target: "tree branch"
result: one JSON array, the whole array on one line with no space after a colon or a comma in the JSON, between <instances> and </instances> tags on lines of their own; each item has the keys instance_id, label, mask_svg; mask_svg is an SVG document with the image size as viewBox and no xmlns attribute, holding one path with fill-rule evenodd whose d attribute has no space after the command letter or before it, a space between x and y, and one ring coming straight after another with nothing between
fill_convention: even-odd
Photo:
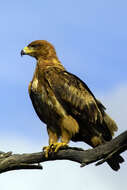
<instances>
[{"instance_id":1,"label":"tree branch","mask_svg":"<svg viewBox=\"0 0 127 190\"><path fill-rule=\"evenodd\" d=\"M91 163L99 161L99 162L95 164L98 165L102 164L107 161L107 159L111 158L112 156L117 155L127 150L127 131L125 131L125 132L119 135L119 136L108 142L95 148L84 150L80 148L72 147L67 147L69 148L59 150L57 153L50 153L48 158L45 157L44 152L33 153L27 154L12 154L12 152L9 152L5 153L1 151L0 152L0 173L2 173L13 170L26 169L42 169L42 166L39 164L42 162L54 160L69 160L74 161L80 163L82 167Z\"/></svg>"}]
</instances>

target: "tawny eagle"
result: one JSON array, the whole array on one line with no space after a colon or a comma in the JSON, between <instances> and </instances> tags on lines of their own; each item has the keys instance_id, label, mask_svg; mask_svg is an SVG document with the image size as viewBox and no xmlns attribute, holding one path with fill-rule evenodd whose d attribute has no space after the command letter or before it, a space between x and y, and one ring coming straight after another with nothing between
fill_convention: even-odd
<instances>
[{"instance_id":1,"label":"tawny eagle","mask_svg":"<svg viewBox=\"0 0 127 190\"><path fill-rule=\"evenodd\" d=\"M75 141L82 141L94 147L111 140L113 135L116 130L117 132L117 126L114 120L113 121L105 111L105 108L99 100L95 98L93 94L84 82L76 76L68 72L61 63L58 58L55 50L53 46L48 42L44 40L38 40L31 43L21 51L21 55L29 55L36 58L37 62L36 67L33 78L29 85L29 94L34 108L40 120L46 124L49 137L49 146L45 147L44 149L46 157L48 157L49 152L52 151L58 152L59 148L68 144L70 140ZM112 169L117 170L120 168L119 163L123 162L123 158L119 155L114 159L110 159L108 162Z\"/></svg>"}]
</instances>

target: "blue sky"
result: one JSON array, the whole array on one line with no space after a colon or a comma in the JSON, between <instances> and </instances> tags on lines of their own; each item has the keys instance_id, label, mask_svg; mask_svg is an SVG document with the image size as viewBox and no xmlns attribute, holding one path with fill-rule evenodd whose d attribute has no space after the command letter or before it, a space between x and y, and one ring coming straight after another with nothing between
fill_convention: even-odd
<instances>
[{"instance_id":1,"label":"blue sky","mask_svg":"<svg viewBox=\"0 0 127 190\"><path fill-rule=\"evenodd\" d=\"M76 1L76 0L53 1L49 0L45 1L38 0L24 1L26 0L18 1L14 0L10 1L5 0L0 3L0 46L1 50L0 85L1 88L0 99L1 144L3 145L3 149L10 150L20 151L17 146L22 147L22 152L31 150L38 151L40 150L41 146L47 144L47 135L44 126L39 120L34 111L28 95L28 84L32 77L35 66L35 60L29 56L20 57L20 50L29 43L34 40L42 39L50 41L55 47L60 60L69 71L77 75L84 80L97 97L103 100L103 103L109 108L108 111L120 125L120 131L125 130L124 126L126 121L126 111L127 75L127 23L127 2L124 0L119 1L117 0L93 0L89 1L83 0ZM87 169L88 173L95 171L95 176L93 173L93 178L99 176L100 178L100 173L104 171L104 168L101 170L91 167ZM79 172L79 176L85 174L86 169L82 169L82 172L77 169L75 170ZM17 187L12 182L15 178L13 175L10 187L13 189ZM124 166L117 177L124 176ZM48 169L50 173L50 166L47 162L47 178L48 176ZM12 174L5 174L3 178L7 179ZM106 183L105 187L107 188L114 182ZM97 180L97 186L99 190L102 187ZM88 183L88 190L92 188L89 181ZM30 171L27 177L31 176L33 171ZM66 168L69 162L64 162ZM72 172L69 167L67 169L68 172ZM25 173L21 173L23 178L26 174ZM27 189L27 185L24 184L24 189ZM121 183L117 182L117 186L123 184ZM3 183L3 189L8 189L5 187ZM83 189L83 184L80 188ZM60 188L55 187L56 190ZM20 176L20 174L15 173ZM113 178L115 180L118 178Z\"/></svg>"}]
</instances>

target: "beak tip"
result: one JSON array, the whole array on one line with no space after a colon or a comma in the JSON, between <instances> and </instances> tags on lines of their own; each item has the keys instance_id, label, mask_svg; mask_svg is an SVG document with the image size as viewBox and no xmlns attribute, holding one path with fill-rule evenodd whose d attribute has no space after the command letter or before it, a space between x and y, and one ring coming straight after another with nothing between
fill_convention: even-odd
<instances>
[{"instance_id":1,"label":"beak tip","mask_svg":"<svg viewBox=\"0 0 127 190\"><path fill-rule=\"evenodd\" d=\"M25 53L23 49L22 49L20 53L21 57L24 55L25 55Z\"/></svg>"}]
</instances>

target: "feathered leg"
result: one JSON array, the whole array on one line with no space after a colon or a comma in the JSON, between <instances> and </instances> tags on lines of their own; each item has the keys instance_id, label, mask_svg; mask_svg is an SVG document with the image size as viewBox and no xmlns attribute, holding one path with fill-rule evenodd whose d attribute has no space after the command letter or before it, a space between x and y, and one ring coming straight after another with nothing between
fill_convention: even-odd
<instances>
[{"instance_id":1,"label":"feathered leg","mask_svg":"<svg viewBox=\"0 0 127 190\"><path fill-rule=\"evenodd\" d=\"M52 131L52 129L48 127L47 128L47 129L49 137L49 146L47 146L43 147L44 153L45 151L45 156L48 157L49 152L53 152L53 146L52 148L53 144L56 144L59 138L59 136L56 132Z\"/></svg>"}]
</instances>

